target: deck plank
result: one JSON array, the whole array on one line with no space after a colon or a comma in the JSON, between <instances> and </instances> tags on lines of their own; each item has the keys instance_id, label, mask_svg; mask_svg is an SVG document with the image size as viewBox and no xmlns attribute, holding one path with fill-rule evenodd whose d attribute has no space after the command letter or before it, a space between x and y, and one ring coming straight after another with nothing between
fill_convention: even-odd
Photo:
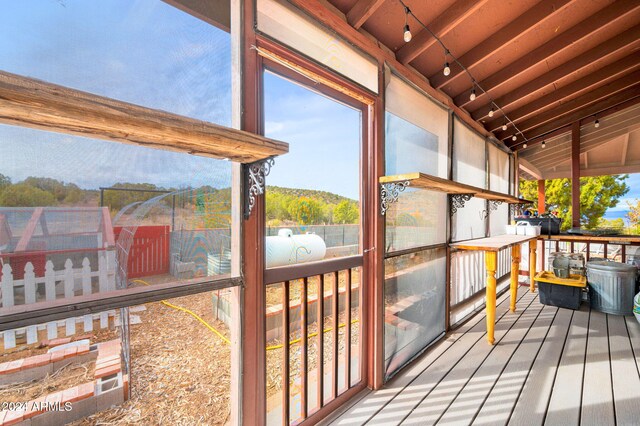
<instances>
[{"instance_id":1,"label":"deck plank","mask_svg":"<svg viewBox=\"0 0 640 426\"><path fill-rule=\"evenodd\" d=\"M497 330L502 330L498 346L489 347L483 338L485 334L484 314L479 314L460 329L452 342L441 341L390 383L395 388L369 393L333 423L346 425L359 424L448 424L509 425L617 425L637 424L640 402L640 326L633 317L610 316L584 308L578 311L541 306L531 293L520 291L519 307L524 312L517 319L506 312L508 305L504 296L498 310ZM533 324L528 316L541 309ZM546 317L555 309L555 318Z\"/></svg>"},{"instance_id":2,"label":"deck plank","mask_svg":"<svg viewBox=\"0 0 640 426\"><path fill-rule=\"evenodd\" d=\"M607 324L607 315L600 312L592 311L590 318L585 369L585 374L583 382L583 393L581 417L581 425L591 425L598 426L615 424L612 386Z\"/></svg>"},{"instance_id":3,"label":"deck plank","mask_svg":"<svg viewBox=\"0 0 640 426\"><path fill-rule=\"evenodd\" d=\"M635 317L627 316L625 319L630 341L634 355L637 368L640 372L640 324L636 321Z\"/></svg>"},{"instance_id":4,"label":"deck plank","mask_svg":"<svg viewBox=\"0 0 640 426\"><path fill-rule=\"evenodd\" d=\"M582 395L582 388L584 367L589 319L589 308L574 312L567 340L562 355L553 387L545 421L546 425L578 425L580 420L580 406Z\"/></svg>"},{"instance_id":5,"label":"deck plank","mask_svg":"<svg viewBox=\"0 0 640 426\"><path fill-rule=\"evenodd\" d=\"M456 399L465 393L466 386L471 386L472 392L478 387L483 388L489 381L493 384L498 375L493 378L494 370L503 367L506 363L505 356L513 352L524 335L530 328L541 309L539 305L534 308L529 307L514 314L509 314L503 317L496 326L496 344L492 346L483 341L479 341L444 378L434 389L407 417L401 424L406 425L430 425L439 422L443 413L449 412L450 418L441 420L448 425L451 421L458 420L468 424L472 416L463 411L468 407L452 407L463 403ZM476 401L480 404L480 399L473 395L472 404Z\"/></svg>"},{"instance_id":6,"label":"deck plank","mask_svg":"<svg viewBox=\"0 0 640 426\"><path fill-rule=\"evenodd\" d=\"M638 401L640 401L640 376L639 376L628 334L624 316L614 315L608 315L608 323L609 343L611 366L611 371L615 411L616 424L625 425L637 424L640 420L638 408Z\"/></svg>"},{"instance_id":7,"label":"deck plank","mask_svg":"<svg viewBox=\"0 0 640 426\"><path fill-rule=\"evenodd\" d=\"M369 424L386 425L399 424L410 410L417 406L449 372L464 355L477 343L486 336L486 324L482 322L475 326L457 341L447 352L447 356L438 359L417 377L415 381L405 388L402 393L395 398L388 404L371 420ZM503 318L512 318L512 315L505 315L509 309L508 303L504 303L497 307L496 317L500 319L496 327L496 334L500 331L499 325ZM533 299L532 293L526 292L520 301L521 306L528 306ZM486 341L482 340L483 344L489 347Z\"/></svg>"},{"instance_id":8,"label":"deck plank","mask_svg":"<svg viewBox=\"0 0 640 426\"><path fill-rule=\"evenodd\" d=\"M485 316L484 311L473 317L430 348L428 353L416 360L413 365L408 367L406 371L393 378L384 388L370 393L356 403L329 424L343 426L361 425L368 421L380 410L397 396L430 366L451 348L462 337L471 330L482 329L485 323ZM509 292L505 292L498 300L498 312L507 313L509 300ZM523 286L518 293L519 300L526 295L526 290ZM448 353L446 359L451 359Z\"/></svg>"},{"instance_id":9,"label":"deck plank","mask_svg":"<svg viewBox=\"0 0 640 426\"><path fill-rule=\"evenodd\" d=\"M542 425L544 420L548 404L548 396L553 386L557 368L574 311L567 309L560 309L557 313L527 378L508 422L509 425Z\"/></svg>"},{"instance_id":10,"label":"deck plank","mask_svg":"<svg viewBox=\"0 0 640 426\"><path fill-rule=\"evenodd\" d=\"M559 308L551 306L545 306L533 325L503 370L480 409L473 422L474 425L506 425L512 409L515 405L520 391L526 382L527 374L533 364Z\"/></svg>"}]
</instances>

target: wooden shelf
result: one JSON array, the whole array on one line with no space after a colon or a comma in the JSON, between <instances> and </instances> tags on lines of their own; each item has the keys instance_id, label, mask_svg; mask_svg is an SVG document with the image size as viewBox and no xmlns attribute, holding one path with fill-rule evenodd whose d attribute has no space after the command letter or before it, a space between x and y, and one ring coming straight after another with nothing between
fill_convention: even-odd
<instances>
[{"instance_id":1,"label":"wooden shelf","mask_svg":"<svg viewBox=\"0 0 640 426\"><path fill-rule=\"evenodd\" d=\"M0 71L0 123L109 140L235 161L243 163L251 163L288 152L288 144L258 135L154 109L144 107L33 79Z\"/></svg>"},{"instance_id":2,"label":"wooden shelf","mask_svg":"<svg viewBox=\"0 0 640 426\"><path fill-rule=\"evenodd\" d=\"M410 182L410 187L437 191L444 192L448 194L468 194L480 198L492 201L503 202L511 204L526 204L531 203L531 201L520 199L514 196L491 191L484 189L417 172L413 173L379 177L379 184Z\"/></svg>"}]
</instances>

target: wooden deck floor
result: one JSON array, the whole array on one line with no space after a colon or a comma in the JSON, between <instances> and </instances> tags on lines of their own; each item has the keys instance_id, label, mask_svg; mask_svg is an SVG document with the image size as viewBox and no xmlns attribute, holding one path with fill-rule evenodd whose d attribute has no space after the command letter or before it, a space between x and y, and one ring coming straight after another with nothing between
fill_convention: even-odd
<instances>
[{"instance_id":1,"label":"wooden deck floor","mask_svg":"<svg viewBox=\"0 0 640 426\"><path fill-rule=\"evenodd\" d=\"M495 347L486 343L484 314L478 314L442 340L379 391L370 392L355 401L337 418L331 420L332 425L426 425L435 424L458 425L640 425L640 326L633 317L609 315L584 308L578 312L539 304L537 293L531 294L526 288L520 287L516 314L508 312L508 300L505 295L498 300Z\"/></svg>"}]
</instances>

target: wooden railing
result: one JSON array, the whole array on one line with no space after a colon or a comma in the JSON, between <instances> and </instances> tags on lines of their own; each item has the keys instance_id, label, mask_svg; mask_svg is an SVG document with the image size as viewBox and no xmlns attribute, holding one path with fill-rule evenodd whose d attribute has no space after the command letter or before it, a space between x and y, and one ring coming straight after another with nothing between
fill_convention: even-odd
<instances>
[{"instance_id":1,"label":"wooden railing","mask_svg":"<svg viewBox=\"0 0 640 426\"><path fill-rule=\"evenodd\" d=\"M267 395L268 422L280 417L280 424L292 424L301 422L319 412L329 404L347 396L347 392L362 382L362 313L361 268L363 259L361 255L289 267L273 268L265 272L267 307L266 318ZM274 389L281 391L280 399ZM280 374L273 375L278 369Z\"/></svg>"},{"instance_id":2,"label":"wooden railing","mask_svg":"<svg viewBox=\"0 0 640 426\"><path fill-rule=\"evenodd\" d=\"M595 257L626 263L633 256L640 258L640 237L636 236L609 236L565 235L541 236L539 240L543 242L542 256L541 261L544 269L548 269L547 261L550 253L563 251L573 253L579 252L584 254L586 261L590 260Z\"/></svg>"}]
</instances>

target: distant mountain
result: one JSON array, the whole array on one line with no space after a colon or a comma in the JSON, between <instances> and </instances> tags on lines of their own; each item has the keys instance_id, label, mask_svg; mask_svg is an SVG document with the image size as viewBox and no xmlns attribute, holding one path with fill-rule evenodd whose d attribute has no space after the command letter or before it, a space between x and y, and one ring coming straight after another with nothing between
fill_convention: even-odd
<instances>
[{"instance_id":1,"label":"distant mountain","mask_svg":"<svg viewBox=\"0 0 640 426\"><path fill-rule=\"evenodd\" d=\"M275 186L267 186L267 192L276 193L289 196L300 197L306 197L322 201L327 204L339 204L342 200L357 201L352 199L329 192L325 191L311 190L307 189L287 188Z\"/></svg>"}]
</instances>

